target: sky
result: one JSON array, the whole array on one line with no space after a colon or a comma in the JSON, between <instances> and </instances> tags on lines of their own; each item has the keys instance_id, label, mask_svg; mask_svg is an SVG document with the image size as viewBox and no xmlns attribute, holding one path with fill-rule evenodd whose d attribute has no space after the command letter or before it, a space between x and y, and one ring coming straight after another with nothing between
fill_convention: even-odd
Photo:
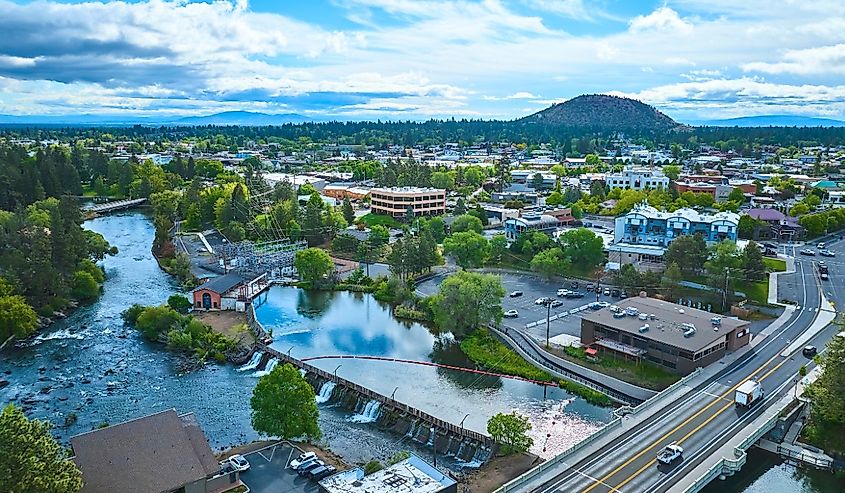
<instances>
[{"instance_id":1,"label":"sky","mask_svg":"<svg viewBox=\"0 0 845 493\"><path fill-rule=\"evenodd\" d=\"M69 115L88 114L167 118L237 110L270 113L296 113L316 119L372 120L445 118L518 118L582 94L606 93L637 98L684 122L755 115L788 114L845 119L845 1L839 0L342 0L86 1L0 1L0 115Z\"/></svg>"}]
</instances>

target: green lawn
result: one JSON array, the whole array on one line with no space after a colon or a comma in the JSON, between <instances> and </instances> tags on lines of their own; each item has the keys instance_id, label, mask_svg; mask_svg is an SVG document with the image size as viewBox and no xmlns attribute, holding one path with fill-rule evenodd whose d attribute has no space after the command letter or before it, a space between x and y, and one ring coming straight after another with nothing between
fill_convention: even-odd
<instances>
[{"instance_id":1,"label":"green lawn","mask_svg":"<svg viewBox=\"0 0 845 493\"><path fill-rule=\"evenodd\" d=\"M737 287L737 289L743 291L751 302L762 305L768 305L768 280L751 283L745 283Z\"/></svg>"},{"instance_id":2,"label":"green lawn","mask_svg":"<svg viewBox=\"0 0 845 493\"><path fill-rule=\"evenodd\" d=\"M582 365L612 376L621 380L655 390L663 390L680 379L681 377L670 372L648 361L635 362L630 360L626 360L605 354L599 355L597 361L587 360L584 348L568 347L564 351L552 350L553 353Z\"/></svg>"},{"instance_id":3,"label":"green lawn","mask_svg":"<svg viewBox=\"0 0 845 493\"><path fill-rule=\"evenodd\" d=\"M369 213L358 219L363 222L369 226L380 225L385 226L389 228L397 228L401 226L400 223L390 216L377 214Z\"/></svg>"},{"instance_id":4,"label":"green lawn","mask_svg":"<svg viewBox=\"0 0 845 493\"><path fill-rule=\"evenodd\" d=\"M763 261L768 271L773 272L782 272L786 270L786 263L784 260L772 258L764 257Z\"/></svg>"}]
</instances>

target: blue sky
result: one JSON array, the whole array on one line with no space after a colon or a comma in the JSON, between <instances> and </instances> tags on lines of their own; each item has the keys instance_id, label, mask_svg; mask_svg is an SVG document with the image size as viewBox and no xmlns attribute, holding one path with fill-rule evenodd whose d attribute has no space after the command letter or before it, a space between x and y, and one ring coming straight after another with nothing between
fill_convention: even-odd
<instances>
[{"instance_id":1,"label":"blue sky","mask_svg":"<svg viewBox=\"0 0 845 493\"><path fill-rule=\"evenodd\" d=\"M609 93L635 97L682 121L764 114L792 114L845 119L845 3L840 0L678 0L674 1L558 0L224 0L200 2L152 0L125 2L0 1L0 114L29 115L101 114L173 117L236 110L302 114L316 118L367 119L423 119L431 117L516 118L583 93Z\"/></svg>"}]
</instances>

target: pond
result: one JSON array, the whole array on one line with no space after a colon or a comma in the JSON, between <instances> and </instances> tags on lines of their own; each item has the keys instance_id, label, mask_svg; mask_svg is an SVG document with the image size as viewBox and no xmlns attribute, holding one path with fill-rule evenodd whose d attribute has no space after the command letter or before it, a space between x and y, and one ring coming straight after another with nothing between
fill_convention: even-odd
<instances>
[{"instance_id":1,"label":"pond","mask_svg":"<svg viewBox=\"0 0 845 493\"><path fill-rule=\"evenodd\" d=\"M466 428L485 433L487 420L496 413L516 411L530 418L535 444L531 451L547 457L567 448L588 435L610 419L611 410L592 405L560 389L542 386L518 380L400 362L327 358L308 360L314 365L385 395L456 424L463 420ZM436 336L422 324L395 320L388 307L367 294L346 292L304 291L296 288L276 286L270 289L266 296L256 303L256 315L265 327L274 331L272 347L300 359L345 355L371 356L473 368L474 364L465 356L451 334Z\"/></svg>"}]
</instances>

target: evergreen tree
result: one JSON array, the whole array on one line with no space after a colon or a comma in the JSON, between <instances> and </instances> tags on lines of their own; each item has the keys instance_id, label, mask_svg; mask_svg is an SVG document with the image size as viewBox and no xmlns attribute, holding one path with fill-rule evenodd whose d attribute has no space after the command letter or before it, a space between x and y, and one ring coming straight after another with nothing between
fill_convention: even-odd
<instances>
[{"instance_id":1,"label":"evergreen tree","mask_svg":"<svg viewBox=\"0 0 845 493\"><path fill-rule=\"evenodd\" d=\"M345 219L348 224L353 224L355 217L354 211L350 200L347 196L343 202L342 208L342 212Z\"/></svg>"}]
</instances>

